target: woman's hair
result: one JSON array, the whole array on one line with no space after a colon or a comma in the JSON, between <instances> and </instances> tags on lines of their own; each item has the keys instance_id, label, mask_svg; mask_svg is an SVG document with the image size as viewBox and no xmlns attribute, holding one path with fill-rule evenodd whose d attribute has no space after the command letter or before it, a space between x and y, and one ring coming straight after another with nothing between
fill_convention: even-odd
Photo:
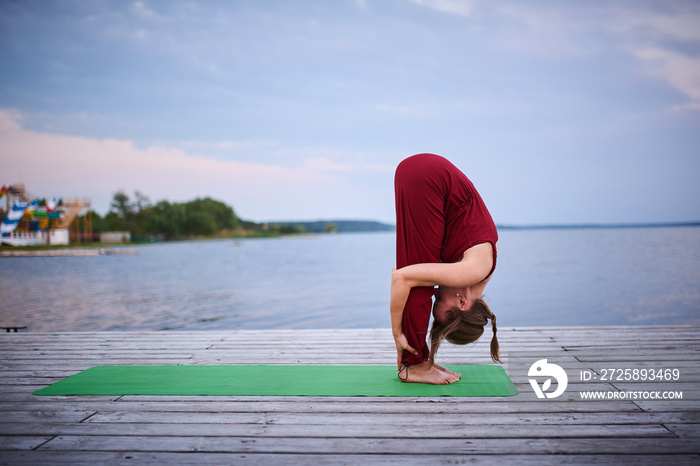
<instances>
[{"instance_id":1,"label":"woman's hair","mask_svg":"<svg viewBox=\"0 0 700 466\"><path fill-rule=\"evenodd\" d=\"M447 310L446 314L448 323L444 326L435 320L431 329L430 336L431 343L430 354L430 362L433 363L438 348L441 343L445 339L451 343L456 344L466 344L474 342L480 338L484 332L484 327L487 323L488 319L491 319L493 334L490 345L490 349L491 357L494 362L501 362L499 352L499 346L496 334L497 333L496 318L488 306L482 299L478 299L473 304L470 309L466 311L462 311L457 307Z\"/></svg>"}]
</instances>

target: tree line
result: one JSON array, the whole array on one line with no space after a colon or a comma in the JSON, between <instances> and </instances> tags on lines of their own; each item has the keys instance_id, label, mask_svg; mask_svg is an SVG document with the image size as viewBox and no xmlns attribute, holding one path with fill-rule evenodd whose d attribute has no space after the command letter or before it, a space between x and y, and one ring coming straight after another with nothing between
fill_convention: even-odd
<instances>
[{"instance_id":1,"label":"tree line","mask_svg":"<svg viewBox=\"0 0 700 466\"><path fill-rule=\"evenodd\" d=\"M165 200L152 204L147 196L136 190L132 199L123 191L118 191L113 197L109 212L103 217L92 211L92 228L95 233L107 231L130 231L134 240L156 238L170 240L199 237L246 236L265 236L279 234L303 232L303 228L286 225L277 225L271 228L266 225L243 220L236 215L233 208L222 202L206 197L183 203L171 203Z\"/></svg>"}]
</instances>

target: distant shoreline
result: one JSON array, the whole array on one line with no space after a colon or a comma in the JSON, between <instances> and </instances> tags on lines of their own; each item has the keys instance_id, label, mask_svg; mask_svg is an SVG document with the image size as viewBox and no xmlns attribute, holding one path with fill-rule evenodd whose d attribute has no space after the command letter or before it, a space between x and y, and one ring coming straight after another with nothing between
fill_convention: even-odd
<instances>
[{"instance_id":1,"label":"distant shoreline","mask_svg":"<svg viewBox=\"0 0 700 466\"><path fill-rule=\"evenodd\" d=\"M529 230L552 229L608 229L631 228L655 228L678 227L700 227L700 221L691 221L687 222L655 222L623 223L594 223L572 224L545 224L523 225L511 225L497 224L498 230ZM338 226L339 232L349 232L394 231L396 225L377 221L357 220L339 220L327 220L305 221L296 220L284 221L276 221L266 222L270 225L285 225L302 226L306 227L308 232L322 232L324 226L330 224L334 224Z\"/></svg>"},{"instance_id":2,"label":"distant shoreline","mask_svg":"<svg viewBox=\"0 0 700 466\"><path fill-rule=\"evenodd\" d=\"M515 225L496 224L499 230L558 230L581 229L624 229L657 228L694 227L700 227L700 220L691 222L662 222L616 223L555 224ZM291 225L297 227L303 227L310 233L323 232L324 226L330 224L337 226L340 233L359 232L372 232L395 231L395 225L376 221L356 220L319 220L317 221L285 221L267 222L271 225Z\"/></svg>"},{"instance_id":3,"label":"distant shoreline","mask_svg":"<svg viewBox=\"0 0 700 466\"><path fill-rule=\"evenodd\" d=\"M555 224L533 225L497 225L498 230L542 230L565 229L622 229L655 228L693 227L700 227L700 221L696 222L678 222L656 223L631 223L609 224Z\"/></svg>"}]
</instances>

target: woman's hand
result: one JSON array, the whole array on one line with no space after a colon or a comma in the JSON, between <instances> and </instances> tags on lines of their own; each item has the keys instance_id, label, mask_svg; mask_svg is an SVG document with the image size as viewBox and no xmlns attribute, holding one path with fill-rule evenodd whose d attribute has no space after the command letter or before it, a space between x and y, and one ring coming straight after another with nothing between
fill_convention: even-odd
<instances>
[{"instance_id":1,"label":"woman's hand","mask_svg":"<svg viewBox=\"0 0 700 466\"><path fill-rule=\"evenodd\" d=\"M404 349L417 356L417 351L408 343L407 339L402 330L403 311L412 287L405 279L402 271L393 267L392 271L390 309L392 328L392 332L396 347L397 353L397 367L400 372L401 368L401 363Z\"/></svg>"},{"instance_id":2,"label":"woman's hand","mask_svg":"<svg viewBox=\"0 0 700 466\"><path fill-rule=\"evenodd\" d=\"M394 337L397 353L397 370L401 370L401 364L403 352L405 350L415 355L418 353L414 348L410 346L404 334L401 332L393 335Z\"/></svg>"}]
</instances>

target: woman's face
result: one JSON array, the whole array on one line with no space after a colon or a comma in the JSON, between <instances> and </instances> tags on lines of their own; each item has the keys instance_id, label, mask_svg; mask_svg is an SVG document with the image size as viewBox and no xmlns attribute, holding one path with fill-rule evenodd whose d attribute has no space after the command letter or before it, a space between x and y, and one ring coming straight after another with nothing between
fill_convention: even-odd
<instances>
[{"instance_id":1,"label":"woman's face","mask_svg":"<svg viewBox=\"0 0 700 466\"><path fill-rule=\"evenodd\" d=\"M433 316L437 322L443 325L447 325L447 311L456 308L460 308L464 306L465 298L459 294L460 289L442 286L440 286L435 289L434 295L435 299L433 306Z\"/></svg>"}]
</instances>

